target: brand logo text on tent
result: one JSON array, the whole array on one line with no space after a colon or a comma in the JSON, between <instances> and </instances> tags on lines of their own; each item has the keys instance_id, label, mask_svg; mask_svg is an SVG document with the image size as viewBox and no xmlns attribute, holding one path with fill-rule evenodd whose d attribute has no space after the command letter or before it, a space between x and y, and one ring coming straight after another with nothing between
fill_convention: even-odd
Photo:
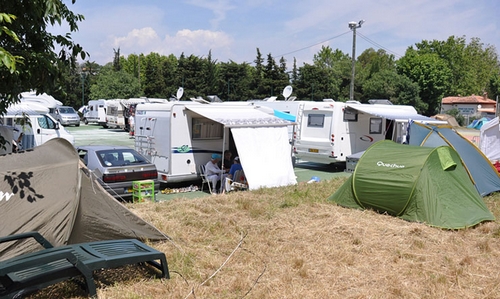
<instances>
[{"instance_id":1,"label":"brand logo text on tent","mask_svg":"<svg viewBox=\"0 0 500 299\"><path fill-rule=\"evenodd\" d=\"M0 201L2 201L5 197L6 202L7 201L15 194L6 192L5 193L1 191L0 192Z\"/></svg>"},{"instance_id":2,"label":"brand logo text on tent","mask_svg":"<svg viewBox=\"0 0 500 299\"><path fill-rule=\"evenodd\" d=\"M387 163L381 162L383 161L378 161L377 164L377 166L381 166L391 168L405 168L405 166L404 165L400 165L393 163L394 164Z\"/></svg>"}]
</instances>

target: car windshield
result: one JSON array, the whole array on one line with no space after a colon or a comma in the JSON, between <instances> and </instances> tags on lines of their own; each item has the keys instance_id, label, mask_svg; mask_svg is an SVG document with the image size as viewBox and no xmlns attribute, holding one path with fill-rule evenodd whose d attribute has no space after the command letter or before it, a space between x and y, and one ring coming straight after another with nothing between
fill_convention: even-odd
<instances>
[{"instance_id":1,"label":"car windshield","mask_svg":"<svg viewBox=\"0 0 500 299\"><path fill-rule=\"evenodd\" d=\"M59 112L64 114L75 113L77 112L71 107L61 107L63 108L59 108Z\"/></svg>"},{"instance_id":2,"label":"car windshield","mask_svg":"<svg viewBox=\"0 0 500 299\"><path fill-rule=\"evenodd\" d=\"M99 159L101 164L106 167L115 166L122 166L134 164L134 165L147 164L151 163L145 158L134 150L130 149L113 149L111 150L105 150L97 151L96 153Z\"/></svg>"}]
</instances>

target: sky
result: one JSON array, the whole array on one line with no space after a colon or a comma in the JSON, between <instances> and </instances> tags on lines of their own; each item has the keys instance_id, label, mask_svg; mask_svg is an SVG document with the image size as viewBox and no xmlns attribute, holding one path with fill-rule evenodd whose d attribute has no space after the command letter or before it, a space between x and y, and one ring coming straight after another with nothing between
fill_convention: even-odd
<instances>
[{"instance_id":1,"label":"sky","mask_svg":"<svg viewBox=\"0 0 500 299\"><path fill-rule=\"evenodd\" d=\"M449 36L465 37L468 43L473 36L486 45L493 45L500 53L500 31L497 24L500 0L352 0L348 1L328 0L134 0L77 0L75 4L68 0L63 0L70 10L85 17L84 21L79 24L79 31L72 34L73 40L83 46L84 50L90 53L89 61L103 65L113 60L114 50L120 49L120 55L157 53L163 55L174 54L177 58L181 53L205 58L211 50L213 60L220 62L252 63L256 59L258 47L265 60L270 53L277 63L282 56L286 59L288 68L292 68L294 57L298 67L311 62L322 46L328 46L352 56L353 33L348 27L349 22L365 21L356 31L356 57L368 48L383 49L399 58L404 55L407 48L425 40L436 40L445 41ZM51 29L53 33L66 33L69 29L59 27Z\"/></svg>"}]
</instances>

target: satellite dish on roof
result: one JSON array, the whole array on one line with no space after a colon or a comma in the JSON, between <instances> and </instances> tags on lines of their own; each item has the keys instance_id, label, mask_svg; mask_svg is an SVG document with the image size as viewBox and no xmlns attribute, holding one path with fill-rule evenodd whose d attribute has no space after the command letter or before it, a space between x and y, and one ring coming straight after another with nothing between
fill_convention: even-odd
<instances>
[{"instance_id":1,"label":"satellite dish on roof","mask_svg":"<svg viewBox=\"0 0 500 299\"><path fill-rule=\"evenodd\" d=\"M179 87L176 94L176 99L179 100L180 100L180 99L183 95L184 90L183 87Z\"/></svg>"},{"instance_id":2,"label":"satellite dish on roof","mask_svg":"<svg viewBox=\"0 0 500 299\"><path fill-rule=\"evenodd\" d=\"M285 101L287 100L290 95L291 95L293 90L292 86L289 85L285 87L282 93L285 99Z\"/></svg>"}]
</instances>

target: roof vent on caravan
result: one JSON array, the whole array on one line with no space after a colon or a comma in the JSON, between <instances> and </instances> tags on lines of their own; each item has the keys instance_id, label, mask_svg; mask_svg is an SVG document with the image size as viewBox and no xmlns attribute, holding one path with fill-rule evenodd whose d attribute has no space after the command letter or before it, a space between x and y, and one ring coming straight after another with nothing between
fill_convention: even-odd
<instances>
[{"instance_id":1,"label":"roof vent on caravan","mask_svg":"<svg viewBox=\"0 0 500 299\"><path fill-rule=\"evenodd\" d=\"M368 104L374 104L389 105L393 105L393 104L390 100L386 99L371 99L367 101L370 103Z\"/></svg>"},{"instance_id":2,"label":"roof vent on caravan","mask_svg":"<svg viewBox=\"0 0 500 299\"><path fill-rule=\"evenodd\" d=\"M222 100L216 95L208 95L207 97L210 101L211 102L222 102Z\"/></svg>"}]
</instances>

